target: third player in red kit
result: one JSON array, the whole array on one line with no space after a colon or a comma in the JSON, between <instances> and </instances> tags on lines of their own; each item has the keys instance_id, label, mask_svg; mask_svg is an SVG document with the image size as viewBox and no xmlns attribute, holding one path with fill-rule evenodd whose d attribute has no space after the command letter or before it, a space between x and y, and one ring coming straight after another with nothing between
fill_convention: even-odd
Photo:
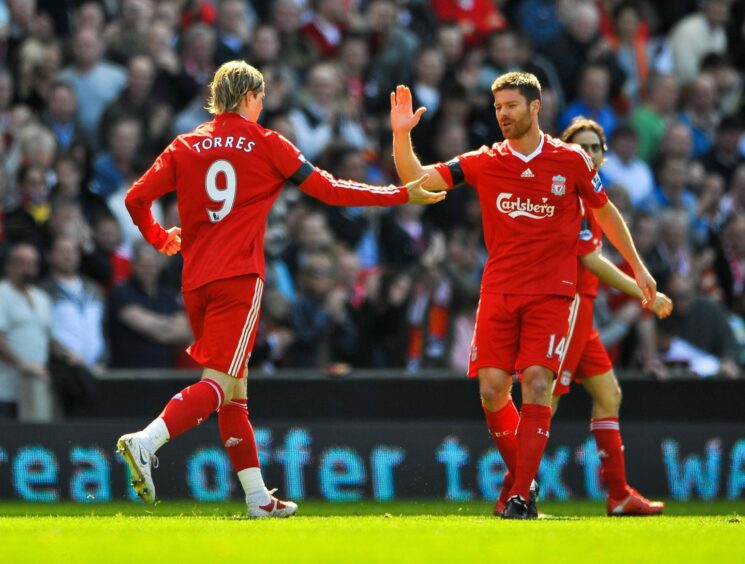
<instances>
[{"instance_id":1,"label":"third player in red kit","mask_svg":"<svg viewBox=\"0 0 745 564\"><path fill-rule=\"evenodd\" d=\"M637 254L626 226L616 208L609 202L592 162L581 149L541 133L537 118L541 103L541 87L535 76L527 73L509 73L498 78L492 86L496 117L506 141L458 156L449 162L423 167L412 150L410 132L426 109L413 110L410 90L402 85L391 96L391 116L397 172L406 181L429 174L425 186L431 189L448 189L465 182L477 189L489 257L483 275L468 375L478 376L482 403L489 431L508 468L509 498L501 517L522 519L538 517L531 490L549 434L551 415L551 388L565 348L570 310L577 283L577 246L581 220L580 197L591 207L601 227L635 270L637 282L649 301L655 298L655 283ZM521 376L523 406L519 415L511 399L512 377L517 371Z\"/></svg>"},{"instance_id":2,"label":"third player in red kit","mask_svg":"<svg viewBox=\"0 0 745 564\"><path fill-rule=\"evenodd\" d=\"M246 371L256 333L264 281L264 234L269 210L287 180L296 184L302 191L325 202L345 206L386 206L408 203L435 203L445 197L422 189L423 178L402 187L384 187L339 180L308 163L290 141L257 123L263 105L264 81L260 72L241 60L222 64L212 80L210 109L216 118L175 139L127 193L126 206L146 240L165 255L183 252L183 297L195 339L188 352L204 369L201 381L176 394L157 418L143 431L122 436L117 444L130 469L136 491L144 501L152 503L156 497L150 469L156 460L154 452L167 442L207 419L216 410L220 435L246 495L249 517L287 517L297 510L295 503L279 501L266 489L260 471L256 443L247 412ZM182 228L166 230L154 220L150 210L154 200L176 189Z\"/></svg>"}]
</instances>

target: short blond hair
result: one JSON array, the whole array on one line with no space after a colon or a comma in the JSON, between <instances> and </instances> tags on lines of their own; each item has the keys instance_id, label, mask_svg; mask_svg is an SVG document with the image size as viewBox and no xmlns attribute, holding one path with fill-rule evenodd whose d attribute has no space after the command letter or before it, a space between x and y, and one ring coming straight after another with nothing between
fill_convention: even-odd
<instances>
[{"instance_id":1,"label":"short blond hair","mask_svg":"<svg viewBox=\"0 0 745 564\"><path fill-rule=\"evenodd\" d=\"M210 95L206 109L212 114L218 114L237 111L244 96L249 92L260 93L264 88L264 77L259 70L243 61L235 60L222 64L216 72L210 85Z\"/></svg>"}]
</instances>

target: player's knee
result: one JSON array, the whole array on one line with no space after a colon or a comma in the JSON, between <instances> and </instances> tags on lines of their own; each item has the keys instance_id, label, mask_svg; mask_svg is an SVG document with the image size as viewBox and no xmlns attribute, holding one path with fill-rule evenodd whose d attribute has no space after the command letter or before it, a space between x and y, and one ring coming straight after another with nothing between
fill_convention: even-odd
<instances>
[{"instance_id":1,"label":"player's knee","mask_svg":"<svg viewBox=\"0 0 745 564\"><path fill-rule=\"evenodd\" d=\"M544 398L548 397L550 391L550 387L548 381L544 378L540 377L536 377L527 382L527 386L529 390L534 398Z\"/></svg>"},{"instance_id":2,"label":"player's knee","mask_svg":"<svg viewBox=\"0 0 745 564\"><path fill-rule=\"evenodd\" d=\"M617 417L619 413L622 397L622 393L620 387L616 381L614 386L607 388L602 395L593 398L595 405L595 411L605 417Z\"/></svg>"},{"instance_id":3,"label":"player's knee","mask_svg":"<svg viewBox=\"0 0 745 564\"><path fill-rule=\"evenodd\" d=\"M512 385L512 381L504 381L501 379L480 379L480 385L479 392L482 399L487 405L491 406L498 404L506 403L510 395Z\"/></svg>"}]
</instances>

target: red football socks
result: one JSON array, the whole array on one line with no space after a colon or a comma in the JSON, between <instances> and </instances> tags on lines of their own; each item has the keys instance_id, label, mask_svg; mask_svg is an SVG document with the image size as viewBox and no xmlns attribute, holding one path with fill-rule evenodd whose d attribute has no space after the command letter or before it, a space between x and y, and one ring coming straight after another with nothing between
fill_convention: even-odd
<instances>
[{"instance_id":1,"label":"red football socks","mask_svg":"<svg viewBox=\"0 0 745 564\"><path fill-rule=\"evenodd\" d=\"M538 471L541 459L548 439L551 420L551 407L535 404L523 404L521 409L520 418L516 433L517 455L516 470L514 474L514 483L509 496L520 495L524 500L528 501L530 486Z\"/></svg>"},{"instance_id":2,"label":"red football socks","mask_svg":"<svg viewBox=\"0 0 745 564\"><path fill-rule=\"evenodd\" d=\"M218 383L210 379L205 379L184 389L173 397L166 406L160 416L165 422L171 440L206 420L223 403L223 392Z\"/></svg>"},{"instance_id":3,"label":"red football socks","mask_svg":"<svg viewBox=\"0 0 745 564\"><path fill-rule=\"evenodd\" d=\"M247 405L247 399L237 399L229 402L218 411L218 422L220 435L235 471L239 472L247 468L259 468L258 453L252 426L248 418Z\"/></svg>"},{"instance_id":4,"label":"red football socks","mask_svg":"<svg viewBox=\"0 0 745 564\"><path fill-rule=\"evenodd\" d=\"M618 500L623 499L628 495L625 471L625 461L618 417L609 417L608 418L596 419L591 419L591 431L596 441L601 463L601 475L608 488L609 497Z\"/></svg>"},{"instance_id":5,"label":"red football socks","mask_svg":"<svg viewBox=\"0 0 745 564\"><path fill-rule=\"evenodd\" d=\"M511 398L508 403L500 410L496 412L491 412L482 404L489 432L509 471L514 475L516 467L517 453L517 444L515 435L520 417Z\"/></svg>"}]
</instances>

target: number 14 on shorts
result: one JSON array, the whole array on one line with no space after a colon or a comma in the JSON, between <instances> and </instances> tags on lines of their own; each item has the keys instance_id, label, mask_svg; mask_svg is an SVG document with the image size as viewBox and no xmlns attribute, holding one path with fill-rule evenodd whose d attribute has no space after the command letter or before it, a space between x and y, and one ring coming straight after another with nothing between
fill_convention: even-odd
<instances>
[{"instance_id":1,"label":"number 14 on shorts","mask_svg":"<svg viewBox=\"0 0 745 564\"><path fill-rule=\"evenodd\" d=\"M552 358L554 354L560 359L562 359L565 351L566 343L566 337L562 337L560 341L556 344L556 334L551 334L549 338L549 342L548 349L546 354L546 358Z\"/></svg>"}]
</instances>

